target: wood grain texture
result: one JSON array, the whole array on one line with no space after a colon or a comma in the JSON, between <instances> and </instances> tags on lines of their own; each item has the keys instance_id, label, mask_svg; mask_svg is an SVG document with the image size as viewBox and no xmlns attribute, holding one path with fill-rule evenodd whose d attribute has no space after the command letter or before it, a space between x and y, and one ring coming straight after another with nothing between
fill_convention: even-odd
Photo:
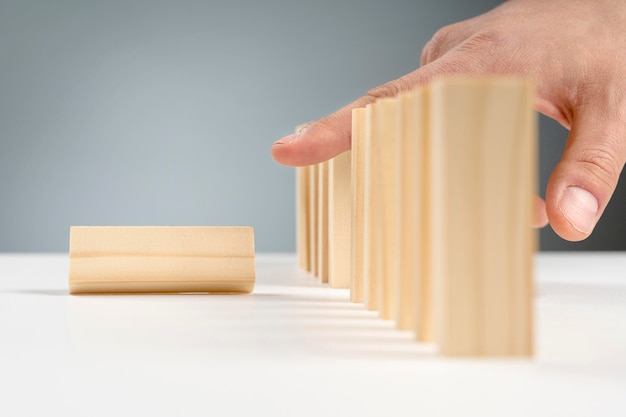
<instances>
[{"instance_id":1,"label":"wood grain texture","mask_svg":"<svg viewBox=\"0 0 626 417\"><path fill-rule=\"evenodd\" d=\"M329 250L328 219L329 207L328 202L329 198L328 179L328 160L318 165L318 206L317 217L318 235L317 239L318 247L317 251L318 261L318 276L323 283L329 282L329 271L328 256Z\"/></svg>"},{"instance_id":2,"label":"wood grain texture","mask_svg":"<svg viewBox=\"0 0 626 417\"><path fill-rule=\"evenodd\" d=\"M533 196L536 184L536 126L530 85L525 81L509 79L470 80L450 79L437 81L431 87L431 121L430 150L432 198L430 208L433 230L430 236L433 264L436 342L442 354L450 356L527 356L532 354L532 256L535 245L535 232L531 226Z\"/></svg>"},{"instance_id":3,"label":"wood grain texture","mask_svg":"<svg viewBox=\"0 0 626 417\"><path fill-rule=\"evenodd\" d=\"M398 96L402 103L399 115L400 134L398 174L399 182L399 213L397 221L399 246L397 253L398 261L397 313L396 324L400 330L415 330L418 341L430 341L431 317L430 311L431 303L427 271L428 260L427 247L424 243L427 239L426 234L428 223L425 210L428 197L426 175L428 122L427 111L427 93L424 87Z\"/></svg>"},{"instance_id":4,"label":"wood grain texture","mask_svg":"<svg viewBox=\"0 0 626 417\"><path fill-rule=\"evenodd\" d=\"M311 253L310 244L310 212L309 193L310 181L309 179L310 171L309 167L296 167L296 245L299 267L307 271L312 271L311 261L310 257ZM307 123L296 126L295 133L298 133L309 124Z\"/></svg>"},{"instance_id":5,"label":"wood grain texture","mask_svg":"<svg viewBox=\"0 0 626 417\"><path fill-rule=\"evenodd\" d=\"M377 139L376 120L375 114L376 110L376 102L366 105L365 140L365 173L364 177L365 187L364 197L365 201L364 210L364 286L364 305L369 310L377 310L379 305L379 290L381 270L381 235L380 208L380 172L379 144Z\"/></svg>"},{"instance_id":6,"label":"wood grain texture","mask_svg":"<svg viewBox=\"0 0 626 417\"><path fill-rule=\"evenodd\" d=\"M318 276L318 216L318 179L319 181L318 174L319 165L312 165L307 167L309 171L309 235L310 243L309 248L310 252L309 257L311 265L311 272L314 276Z\"/></svg>"},{"instance_id":7,"label":"wood grain texture","mask_svg":"<svg viewBox=\"0 0 626 417\"><path fill-rule=\"evenodd\" d=\"M249 227L138 227L124 226L116 227L74 226L70 228L69 285L71 294L89 293L172 292L252 292L255 283L254 240L253 229Z\"/></svg>"},{"instance_id":8,"label":"wood grain texture","mask_svg":"<svg viewBox=\"0 0 626 417\"><path fill-rule=\"evenodd\" d=\"M359 303L363 303L364 299L364 223L365 195L365 108L358 108L352 110L351 178L352 198L351 209L352 229L351 278L351 292L350 290L351 301Z\"/></svg>"},{"instance_id":9,"label":"wood grain texture","mask_svg":"<svg viewBox=\"0 0 626 417\"><path fill-rule=\"evenodd\" d=\"M379 303L378 310L382 319L396 319L397 311L398 264L399 240L398 224L399 208L399 144L400 140L399 131L399 123L400 101L396 98L384 98L378 100L376 104L376 124L378 145L380 185L380 211L381 269L379 289Z\"/></svg>"},{"instance_id":10,"label":"wood grain texture","mask_svg":"<svg viewBox=\"0 0 626 417\"><path fill-rule=\"evenodd\" d=\"M296 232L297 236L296 243L297 247L298 263L299 267L307 271L311 271L310 255L309 218L309 211L310 207L309 200L309 167L298 167L296 170L296 223L297 227Z\"/></svg>"},{"instance_id":11,"label":"wood grain texture","mask_svg":"<svg viewBox=\"0 0 626 417\"><path fill-rule=\"evenodd\" d=\"M329 182L329 214L328 218L329 242L329 283L332 288L342 288L349 289L351 285L351 267L352 235L351 204L352 200L351 191L351 151L346 151L330 160L328 168Z\"/></svg>"}]
</instances>

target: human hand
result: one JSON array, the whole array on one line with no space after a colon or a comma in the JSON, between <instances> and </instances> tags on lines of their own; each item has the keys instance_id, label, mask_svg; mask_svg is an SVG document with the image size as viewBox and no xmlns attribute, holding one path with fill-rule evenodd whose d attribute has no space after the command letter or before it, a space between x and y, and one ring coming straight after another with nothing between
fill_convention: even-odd
<instances>
[{"instance_id":1,"label":"human hand","mask_svg":"<svg viewBox=\"0 0 626 417\"><path fill-rule=\"evenodd\" d=\"M459 74L473 76L498 75L517 75L532 78L537 86L536 110L556 120L570 131L567 143L560 161L552 172L546 191L546 201L537 196L535 226L543 226L548 223L564 240L579 241L589 236L613 194L626 159L626 36L626 3L622 0L511 0L483 15L440 29L423 49L420 68L400 78L370 90L366 95L334 113L311 124L296 135L290 135L274 143L270 152L279 163L292 166L309 165L327 160L350 148L352 108L361 107L382 97L389 97L424 84L441 75Z\"/></svg>"}]
</instances>

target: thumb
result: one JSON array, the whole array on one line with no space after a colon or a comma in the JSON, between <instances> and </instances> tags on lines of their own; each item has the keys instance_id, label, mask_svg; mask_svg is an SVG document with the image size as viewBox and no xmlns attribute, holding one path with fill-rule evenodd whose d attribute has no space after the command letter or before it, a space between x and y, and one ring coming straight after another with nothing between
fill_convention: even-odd
<instances>
[{"instance_id":1,"label":"thumb","mask_svg":"<svg viewBox=\"0 0 626 417\"><path fill-rule=\"evenodd\" d=\"M575 119L561 160L553 171L546 190L546 205L549 222L556 233L566 240L579 241L589 237L613 194L626 158L625 132L617 114L609 115L598 106L599 110L588 111Z\"/></svg>"},{"instance_id":2,"label":"thumb","mask_svg":"<svg viewBox=\"0 0 626 417\"><path fill-rule=\"evenodd\" d=\"M402 77L370 90L367 94L332 114L307 125L298 132L287 136L275 142L272 146L271 151L272 155L277 162L290 166L301 166L314 164L325 161L351 148L351 109L363 107L381 97L391 97L420 85L425 84L435 76L453 67L440 60L438 60Z\"/></svg>"}]
</instances>

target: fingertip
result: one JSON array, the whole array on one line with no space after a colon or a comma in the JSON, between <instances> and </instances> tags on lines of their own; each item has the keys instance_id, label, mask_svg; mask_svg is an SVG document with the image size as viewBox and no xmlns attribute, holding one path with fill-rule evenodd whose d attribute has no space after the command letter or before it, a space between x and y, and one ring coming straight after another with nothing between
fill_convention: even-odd
<instances>
[{"instance_id":1,"label":"fingertip","mask_svg":"<svg viewBox=\"0 0 626 417\"><path fill-rule=\"evenodd\" d=\"M311 122L306 124L298 126L295 133L287 135L273 143L271 149L271 153L276 162L288 166L301 166L308 165L312 162L307 161L307 155L301 148L301 138L315 122ZM308 139L304 138L305 146Z\"/></svg>"},{"instance_id":2,"label":"fingertip","mask_svg":"<svg viewBox=\"0 0 626 417\"><path fill-rule=\"evenodd\" d=\"M419 72L415 71L407 76L373 89L369 93L336 111L332 114L305 125L294 134L286 136L274 142L271 148L271 153L276 162L290 166L304 166L323 162L332 158L351 148L352 109L357 108L362 108L379 98L395 95L399 92L410 88L418 84Z\"/></svg>"},{"instance_id":3,"label":"fingertip","mask_svg":"<svg viewBox=\"0 0 626 417\"><path fill-rule=\"evenodd\" d=\"M271 150L272 156L278 163L289 166L306 166L326 161L341 153L350 149L351 145L351 112L344 108L325 118L308 124L296 133L284 137L273 143Z\"/></svg>"},{"instance_id":4,"label":"fingertip","mask_svg":"<svg viewBox=\"0 0 626 417\"><path fill-rule=\"evenodd\" d=\"M586 239L592 233L599 218L599 206L598 199L588 190L582 187L575 185L568 185L551 194L547 209L549 221L554 231L562 238L569 241L580 241Z\"/></svg>"},{"instance_id":5,"label":"fingertip","mask_svg":"<svg viewBox=\"0 0 626 417\"><path fill-rule=\"evenodd\" d=\"M275 161L282 165L291 166L297 166L296 162L297 158L294 157L294 153L291 145L296 139L296 134L291 134L280 139L274 142L270 148L270 152Z\"/></svg>"}]
</instances>

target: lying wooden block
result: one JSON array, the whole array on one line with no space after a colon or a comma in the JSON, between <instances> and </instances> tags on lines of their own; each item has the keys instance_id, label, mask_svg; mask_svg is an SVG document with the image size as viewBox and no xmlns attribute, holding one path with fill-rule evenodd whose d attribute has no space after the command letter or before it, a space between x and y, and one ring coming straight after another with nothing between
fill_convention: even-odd
<instances>
[{"instance_id":1,"label":"lying wooden block","mask_svg":"<svg viewBox=\"0 0 626 417\"><path fill-rule=\"evenodd\" d=\"M193 292L230 293L248 293L252 291L255 282L254 241L253 229L249 227L134 227L130 226L108 227L73 226L70 230L70 248L69 285L71 294L92 293L170 293Z\"/></svg>"}]
</instances>

